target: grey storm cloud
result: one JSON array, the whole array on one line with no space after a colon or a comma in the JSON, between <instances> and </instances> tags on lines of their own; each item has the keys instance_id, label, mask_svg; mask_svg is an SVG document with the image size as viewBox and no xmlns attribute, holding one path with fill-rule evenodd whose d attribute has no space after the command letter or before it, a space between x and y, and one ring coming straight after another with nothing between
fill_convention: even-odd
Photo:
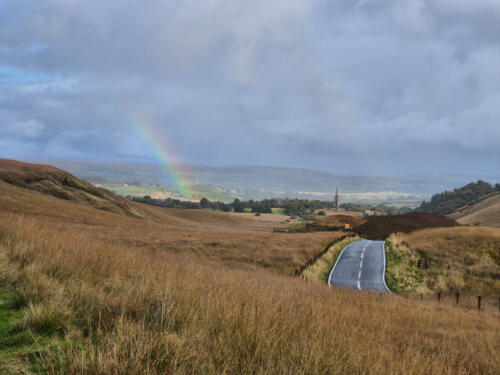
<instances>
[{"instance_id":1,"label":"grey storm cloud","mask_svg":"<svg viewBox=\"0 0 500 375\"><path fill-rule=\"evenodd\" d=\"M207 164L254 164L295 166L349 173L476 172L500 175L500 3L496 0L369 0L183 1L174 0L122 1L0 0L0 155L14 157L33 156L140 160L153 157L148 147L134 133L129 111L141 114L154 124L157 132L166 136L185 162Z\"/></svg>"}]
</instances>

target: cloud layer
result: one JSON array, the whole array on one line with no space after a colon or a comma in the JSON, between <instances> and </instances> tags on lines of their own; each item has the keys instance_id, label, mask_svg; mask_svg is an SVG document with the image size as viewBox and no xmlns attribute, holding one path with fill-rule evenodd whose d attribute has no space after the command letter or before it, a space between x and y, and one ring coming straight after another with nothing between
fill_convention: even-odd
<instances>
[{"instance_id":1,"label":"cloud layer","mask_svg":"<svg viewBox=\"0 0 500 375\"><path fill-rule=\"evenodd\" d=\"M346 173L391 174L421 172L456 172L500 175L500 2L493 0L402 0L353 0L202 1L151 0L146 2L113 0L103 2L47 0L34 4L27 0L0 0L0 155L14 157L42 156L47 157L95 158L106 160L148 160L154 157L148 145L135 133L131 113L139 113L154 124L156 133L169 139L171 160L190 163L224 165L245 164L297 166Z\"/></svg>"}]
</instances>

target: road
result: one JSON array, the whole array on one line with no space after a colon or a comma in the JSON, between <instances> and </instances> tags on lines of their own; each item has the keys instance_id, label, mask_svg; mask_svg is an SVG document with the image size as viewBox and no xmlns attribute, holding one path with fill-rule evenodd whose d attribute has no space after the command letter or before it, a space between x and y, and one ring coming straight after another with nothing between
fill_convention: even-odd
<instances>
[{"instance_id":1,"label":"road","mask_svg":"<svg viewBox=\"0 0 500 375\"><path fill-rule=\"evenodd\" d=\"M385 256L384 241L378 241L362 240L353 243L344 248L331 271L328 280L328 284L332 286L350 288L367 291L374 291L387 293L391 293L385 282Z\"/></svg>"}]
</instances>

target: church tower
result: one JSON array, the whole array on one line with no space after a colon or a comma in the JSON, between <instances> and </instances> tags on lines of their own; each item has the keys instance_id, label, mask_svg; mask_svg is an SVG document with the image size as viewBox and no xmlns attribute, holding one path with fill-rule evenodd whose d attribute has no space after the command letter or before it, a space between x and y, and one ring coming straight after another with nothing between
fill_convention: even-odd
<instances>
[{"instance_id":1,"label":"church tower","mask_svg":"<svg viewBox=\"0 0 500 375\"><path fill-rule=\"evenodd\" d=\"M336 187L335 201L336 211L340 210L339 209L340 203L339 201L338 188Z\"/></svg>"}]
</instances>

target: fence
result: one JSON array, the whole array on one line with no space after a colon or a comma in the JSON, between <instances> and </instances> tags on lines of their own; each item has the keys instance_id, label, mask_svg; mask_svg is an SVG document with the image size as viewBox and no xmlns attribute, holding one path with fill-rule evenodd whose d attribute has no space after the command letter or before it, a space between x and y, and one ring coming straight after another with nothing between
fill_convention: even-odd
<instances>
[{"instance_id":1,"label":"fence","mask_svg":"<svg viewBox=\"0 0 500 375\"><path fill-rule=\"evenodd\" d=\"M500 296L485 295L469 294L465 292L457 291L444 293L446 292L438 291L433 295L422 295L410 298L414 299L418 299L422 301L433 301L440 304L449 304L468 309L475 309L479 311L488 311L492 312L497 311L500 313Z\"/></svg>"}]
</instances>

